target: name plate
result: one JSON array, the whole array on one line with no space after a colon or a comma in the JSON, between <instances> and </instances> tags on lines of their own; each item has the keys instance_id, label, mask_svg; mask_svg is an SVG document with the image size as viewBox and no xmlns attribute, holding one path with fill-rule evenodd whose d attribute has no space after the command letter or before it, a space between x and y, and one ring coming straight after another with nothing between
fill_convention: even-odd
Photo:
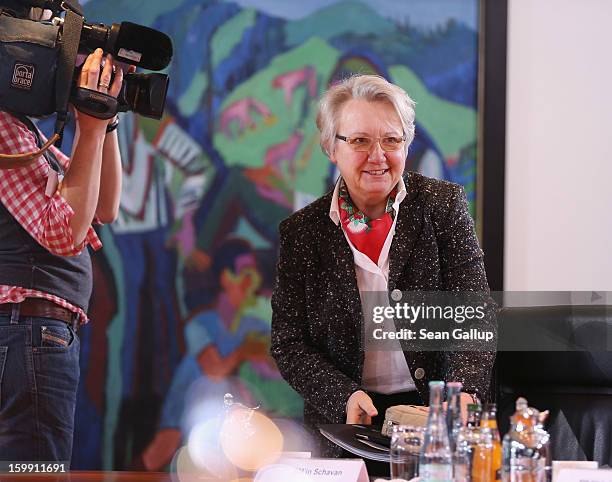
<instances>
[{"instance_id":1,"label":"name plate","mask_svg":"<svg viewBox=\"0 0 612 482\"><path fill-rule=\"evenodd\" d=\"M559 470L557 482L612 482L612 470L592 469L576 469L564 468Z\"/></svg>"},{"instance_id":2,"label":"name plate","mask_svg":"<svg viewBox=\"0 0 612 482\"><path fill-rule=\"evenodd\" d=\"M275 464L264 467L258 471L254 480L256 482L275 482L281 480L286 480L294 482L369 482L367 470L365 465L362 459L314 459L282 458Z\"/></svg>"},{"instance_id":3,"label":"name plate","mask_svg":"<svg viewBox=\"0 0 612 482\"><path fill-rule=\"evenodd\" d=\"M558 461L554 460L552 463L552 482L557 482L559 474L562 469L598 469L598 462L592 461Z\"/></svg>"}]
</instances>

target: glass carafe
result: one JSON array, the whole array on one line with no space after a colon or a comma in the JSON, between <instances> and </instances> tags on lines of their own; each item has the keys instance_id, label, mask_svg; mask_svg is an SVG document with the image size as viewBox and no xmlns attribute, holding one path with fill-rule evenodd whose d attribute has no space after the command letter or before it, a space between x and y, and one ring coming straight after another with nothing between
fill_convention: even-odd
<instances>
[{"instance_id":1,"label":"glass carafe","mask_svg":"<svg viewBox=\"0 0 612 482\"><path fill-rule=\"evenodd\" d=\"M539 411L528 406L525 398L519 398L516 403L516 411L511 420L511 429L504 437L502 447L502 480L508 482L546 482L550 480L551 471L550 436L543 428L539 420Z\"/></svg>"},{"instance_id":2,"label":"glass carafe","mask_svg":"<svg viewBox=\"0 0 612 482\"><path fill-rule=\"evenodd\" d=\"M421 450L419 461L419 475L422 482L429 482L452 481L452 455L449 444L448 431L442 405L442 398L444 387L444 382L440 381L431 381L429 384L429 396L430 402L429 415L425 432L423 446Z\"/></svg>"}]
</instances>

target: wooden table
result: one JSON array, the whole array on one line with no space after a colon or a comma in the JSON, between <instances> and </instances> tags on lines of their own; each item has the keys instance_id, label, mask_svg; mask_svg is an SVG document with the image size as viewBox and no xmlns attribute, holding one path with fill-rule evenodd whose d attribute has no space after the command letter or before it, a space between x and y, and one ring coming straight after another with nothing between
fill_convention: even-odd
<instances>
[{"instance_id":1,"label":"wooden table","mask_svg":"<svg viewBox=\"0 0 612 482\"><path fill-rule=\"evenodd\" d=\"M34 474L23 475L0 473L0 482L179 482L177 476L172 480L172 475L168 473L152 472L120 472L84 471L73 471L69 473L52 475ZM209 480L212 482L219 482L219 479L208 479L197 477L192 482L205 482ZM245 478L243 477L235 480L235 482L252 482L253 478ZM374 477L370 477L370 481L379 480L388 480L388 478Z\"/></svg>"},{"instance_id":2,"label":"wooden table","mask_svg":"<svg viewBox=\"0 0 612 482\"><path fill-rule=\"evenodd\" d=\"M167 473L153 472L114 472L92 471L74 471L64 474L20 474L0 473L0 482L172 482L171 474Z\"/></svg>"}]
</instances>

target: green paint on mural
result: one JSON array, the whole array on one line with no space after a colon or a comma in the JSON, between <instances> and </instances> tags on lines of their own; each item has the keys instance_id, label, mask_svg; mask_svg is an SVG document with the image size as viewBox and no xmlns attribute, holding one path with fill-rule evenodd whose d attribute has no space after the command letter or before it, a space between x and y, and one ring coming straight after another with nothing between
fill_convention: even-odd
<instances>
[{"instance_id":1,"label":"green paint on mural","mask_svg":"<svg viewBox=\"0 0 612 482\"><path fill-rule=\"evenodd\" d=\"M114 22L129 21L143 25L150 25L159 17L175 9L183 4L185 0L130 0L129 2L125 0L92 0L85 5L85 10L88 21L92 21L106 23L110 24Z\"/></svg>"},{"instance_id":2,"label":"green paint on mural","mask_svg":"<svg viewBox=\"0 0 612 482\"><path fill-rule=\"evenodd\" d=\"M195 114L198 110L202 108L201 103L202 98L208 87L208 76L203 72L197 72L193 77L189 86L185 92L180 97L178 101L178 106L181 113L184 117L190 117Z\"/></svg>"},{"instance_id":3,"label":"green paint on mural","mask_svg":"<svg viewBox=\"0 0 612 482\"><path fill-rule=\"evenodd\" d=\"M378 75L378 73L371 65L366 63L362 60L358 58L350 58L343 62L342 66L344 71L345 70L361 74L371 74Z\"/></svg>"},{"instance_id":4,"label":"green paint on mural","mask_svg":"<svg viewBox=\"0 0 612 482\"><path fill-rule=\"evenodd\" d=\"M474 110L440 98L430 93L422 82L411 70L404 66L393 66L389 70L392 81L401 86L411 97L417 103L415 108L418 123L426 130L442 153L444 157L458 156L461 149L467 145L475 141L477 134L477 114Z\"/></svg>"},{"instance_id":5,"label":"green paint on mural","mask_svg":"<svg viewBox=\"0 0 612 482\"><path fill-rule=\"evenodd\" d=\"M113 235L109 226L103 226L100 235L104 248L104 254L112 270L116 284L117 304L117 313L110 323L107 329L108 350L106 359L107 373L105 389L106 395L102 441L102 470L110 470L114 468L114 440L120 412L122 379L121 374L121 352L124 336L124 329L126 313L126 287L124 283L125 277L123 272L124 267L121 262L122 258L115 244Z\"/></svg>"},{"instance_id":6,"label":"green paint on mural","mask_svg":"<svg viewBox=\"0 0 612 482\"><path fill-rule=\"evenodd\" d=\"M238 167L232 167L229 171L226 181L219 193L214 199L204 225L198 232L197 245L201 250L212 253L215 240L218 235L220 228L227 220L227 207L235 203L248 208L249 218L263 222L270 226L276 226L291 213L289 209L262 198L254 182L245 176L244 171Z\"/></svg>"},{"instance_id":7,"label":"green paint on mural","mask_svg":"<svg viewBox=\"0 0 612 482\"><path fill-rule=\"evenodd\" d=\"M266 413L270 413L276 416L296 418L302 416L303 406L303 402L301 397L285 382L281 380L272 380L263 377L257 373L251 363L243 363L239 371L239 377L245 384L255 399L259 402L261 407Z\"/></svg>"},{"instance_id":8,"label":"green paint on mural","mask_svg":"<svg viewBox=\"0 0 612 482\"><path fill-rule=\"evenodd\" d=\"M324 39L327 39L345 34L381 36L392 33L395 29L394 25L377 14L374 10L360 2L347 1L337 3L328 7L318 10L308 17L287 23L285 27L286 43L292 46L306 42L314 35Z\"/></svg>"},{"instance_id":9,"label":"green paint on mural","mask_svg":"<svg viewBox=\"0 0 612 482\"><path fill-rule=\"evenodd\" d=\"M313 114L307 120L302 129L304 137L296 156L295 165L296 169L295 190L307 194L318 197L324 193L327 187L327 177L330 170L330 162L328 158L321 149L319 143L319 132L316 126L315 119L318 106L318 99L313 99L308 111Z\"/></svg>"},{"instance_id":10,"label":"green paint on mural","mask_svg":"<svg viewBox=\"0 0 612 482\"><path fill-rule=\"evenodd\" d=\"M180 175L175 175L176 170L175 170L171 168L171 178L169 184L169 192L174 193L179 193L183 184L185 180L184 176ZM175 223L178 224L180 223Z\"/></svg>"},{"instance_id":11,"label":"green paint on mural","mask_svg":"<svg viewBox=\"0 0 612 482\"><path fill-rule=\"evenodd\" d=\"M255 305L245 308L241 315L245 316L250 316L261 320L271 324L272 314L271 299L268 297L259 296L256 298Z\"/></svg>"},{"instance_id":12,"label":"green paint on mural","mask_svg":"<svg viewBox=\"0 0 612 482\"><path fill-rule=\"evenodd\" d=\"M247 240L255 250L271 249L271 245L269 241L258 233L250 223L246 219L242 218L239 221L234 233L238 237Z\"/></svg>"},{"instance_id":13,"label":"green paint on mural","mask_svg":"<svg viewBox=\"0 0 612 482\"><path fill-rule=\"evenodd\" d=\"M154 119L147 117L142 116L138 116L138 124L143 135L145 139L149 144L153 144L153 143L158 132L160 123L168 116L165 114L161 120Z\"/></svg>"},{"instance_id":14,"label":"green paint on mural","mask_svg":"<svg viewBox=\"0 0 612 482\"><path fill-rule=\"evenodd\" d=\"M287 181L299 185L299 190L320 196L324 187L327 174L325 166L327 161L318 148L318 141L312 142L312 137L316 134L315 121L317 101L322 89L321 85L326 85L338 59L338 51L321 39L312 38L300 46L275 58L267 68L257 73L244 83L238 86L222 105L221 113L217 120L217 130L214 136L214 143L228 166L263 167L266 153L270 147L288 140L293 133L297 131L305 135L296 157L300 158L308 148L305 141L310 141L312 145L301 165L296 170L296 179ZM248 114L253 125L242 130L239 129L237 120L232 122L226 132L221 131L225 109L245 100L252 99L265 105L271 115L267 117L259 114L253 109L249 109ZM293 89L289 104L285 92L277 79L277 88L272 84L279 75L300 71L306 68L312 69L316 75L317 93L312 97L308 93L307 80ZM295 185L285 185L290 189L294 189Z\"/></svg>"},{"instance_id":15,"label":"green paint on mural","mask_svg":"<svg viewBox=\"0 0 612 482\"><path fill-rule=\"evenodd\" d=\"M249 8L242 11L233 17L217 29L210 42L212 69L216 68L221 61L230 56L233 49L241 40L245 30L254 26L256 21L256 10Z\"/></svg>"}]
</instances>

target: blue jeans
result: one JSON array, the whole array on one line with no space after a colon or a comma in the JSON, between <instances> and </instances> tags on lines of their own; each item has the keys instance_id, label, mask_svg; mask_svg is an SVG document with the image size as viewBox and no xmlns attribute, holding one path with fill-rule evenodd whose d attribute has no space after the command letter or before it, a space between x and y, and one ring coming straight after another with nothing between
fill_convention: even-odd
<instances>
[{"instance_id":1,"label":"blue jeans","mask_svg":"<svg viewBox=\"0 0 612 482\"><path fill-rule=\"evenodd\" d=\"M14 310L13 315L0 315L0 460L13 461L71 461L72 446L77 387L79 379L79 340L74 328L59 320L32 317L22 318Z\"/></svg>"}]
</instances>

